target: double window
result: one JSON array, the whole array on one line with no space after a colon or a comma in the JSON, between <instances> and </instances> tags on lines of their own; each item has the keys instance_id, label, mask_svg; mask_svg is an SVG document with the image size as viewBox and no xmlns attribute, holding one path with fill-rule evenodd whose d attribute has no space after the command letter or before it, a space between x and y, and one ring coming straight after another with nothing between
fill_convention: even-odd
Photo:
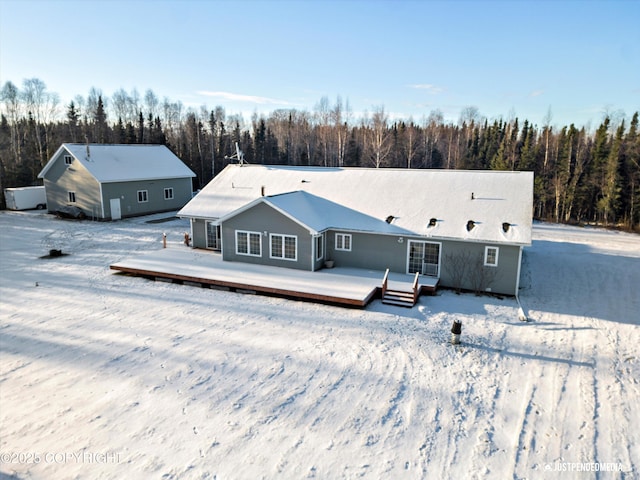
<instances>
[{"instance_id":1,"label":"double window","mask_svg":"<svg viewBox=\"0 0 640 480\"><path fill-rule=\"evenodd\" d=\"M68 194L68 199L69 203L76 203L76 196L75 192L71 191L69 191Z\"/></svg>"},{"instance_id":2,"label":"double window","mask_svg":"<svg viewBox=\"0 0 640 480\"><path fill-rule=\"evenodd\" d=\"M146 190L138 190L137 193L138 203L144 203L148 202L148 191Z\"/></svg>"},{"instance_id":3,"label":"double window","mask_svg":"<svg viewBox=\"0 0 640 480\"><path fill-rule=\"evenodd\" d=\"M273 258L289 260L293 261L297 260L297 237L295 236L276 234L270 234L270 257Z\"/></svg>"},{"instance_id":4,"label":"double window","mask_svg":"<svg viewBox=\"0 0 640 480\"><path fill-rule=\"evenodd\" d=\"M64 159L66 165L71 165L73 161L73 157L70 155L66 155L65 154Z\"/></svg>"},{"instance_id":5,"label":"double window","mask_svg":"<svg viewBox=\"0 0 640 480\"><path fill-rule=\"evenodd\" d=\"M335 233L335 249L342 251L351 251L352 247L352 234Z\"/></svg>"},{"instance_id":6,"label":"double window","mask_svg":"<svg viewBox=\"0 0 640 480\"><path fill-rule=\"evenodd\" d=\"M166 200L170 200L174 199L174 193L173 188L169 187L171 188L164 188L164 199Z\"/></svg>"},{"instance_id":7,"label":"double window","mask_svg":"<svg viewBox=\"0 0 640 480\"><path fill-rule=\"evenodd\" d=\"M258 257L262 255L261 248L261 232L242 231L238 230L236 232L236 254L241 255L254 256Z\"/></svg>"}]
</instances>

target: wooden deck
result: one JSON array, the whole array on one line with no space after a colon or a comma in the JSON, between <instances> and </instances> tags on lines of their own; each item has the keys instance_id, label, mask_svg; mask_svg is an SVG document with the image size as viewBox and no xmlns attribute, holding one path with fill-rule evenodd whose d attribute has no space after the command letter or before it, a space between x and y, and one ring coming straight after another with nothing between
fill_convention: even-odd
<instances>
[{"instance_id":1,"label":"wooden deck","mask_svg":"<svg viewBox=\"0 0 640 480\"><path fill-rule=\"evenodd\" d=\"M218 253L174 246L121 261L110 266L112 270L162 281L168 281L196 286L221 289L246 293L255 293L353 307L363 308L373 299L379 297L384 272L338 267L314 272L236 262L224 262ZM412 275L390 274L389 281L397 288L408 288L413 282ZM421 293L433 293L437 287L437 280L426 277L420 283Z\"/></svg>"}]
</instances>

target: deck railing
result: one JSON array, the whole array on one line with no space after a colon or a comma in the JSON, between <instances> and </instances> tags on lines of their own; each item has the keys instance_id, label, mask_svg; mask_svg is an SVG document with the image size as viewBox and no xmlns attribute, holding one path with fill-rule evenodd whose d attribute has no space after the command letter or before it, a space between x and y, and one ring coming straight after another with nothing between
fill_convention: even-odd
<instances>
[{"instance_id":1,"label":"deck railing","mask_svg":"<svg viewBox=\"0 0 640 480\"><path fill-rule=\"evenodd\" d=\"M413 284L413 298L414 304L416 303L419 295L419 288L418 283L420 274L421 273L417 272L416 273Z\"/></svg>"},{"instance_id":2,"label":"deck railing","mask_svg":"<svg viewBox=\"0 0 640 480\"><path fill-rule=\"evenodd\" d=\"M387 289L388 283L389 269L386 269L382 284L382 297L384 298Z\"/></svg>"}]
</instances>

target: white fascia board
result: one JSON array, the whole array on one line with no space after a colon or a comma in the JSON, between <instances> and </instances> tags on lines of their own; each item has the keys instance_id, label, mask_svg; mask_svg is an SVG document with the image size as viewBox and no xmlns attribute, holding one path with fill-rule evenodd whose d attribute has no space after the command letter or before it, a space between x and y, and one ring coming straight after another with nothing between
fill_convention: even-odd
<instances>
[{"instance_id":1,"label":"white fascia board","mask_svg":"<svg viewBox=\"0 0 640 480\"><path fill-rule=\"evenodd\" d=\"M38 175L37 178L43 178L50 169L55 162L54 161L62 150L65 150L71 155L75 158L75 156L66 148L66 144L62 144L51 157L47 163Z\"/></svg>"},{"instance_id":2,"label":"white fascia board","mask_svg":"<svg viewBox=\"0 0 640 480\"><path fill-rule=\"evenodd\" d=\"M281 209L269 201L267 197L260 197L250 202L228 214L223 216L218 219L218 223L222 223L252 208L260 203L264 203L268 205L273 209L307 230L313 235L317 235L319 232L307 225L302 222L298 219L291 215L287 212Z\"/></svg>"},{"instance_id":3,"label":"white fascia board","mask_svg":"<svg viewBox=\"0 0 640 480\"><path fill-rule=\"evenodd\" d=\"M421 234L413 234L420 238L425 240L444 241L451 241L467 243L475 243L496 245L505 246L517 246L515 247L531 246L531 243L506 242L493 239L471 238L457 237L435 236L429 236Z\"/></svg>"}]
</instances>

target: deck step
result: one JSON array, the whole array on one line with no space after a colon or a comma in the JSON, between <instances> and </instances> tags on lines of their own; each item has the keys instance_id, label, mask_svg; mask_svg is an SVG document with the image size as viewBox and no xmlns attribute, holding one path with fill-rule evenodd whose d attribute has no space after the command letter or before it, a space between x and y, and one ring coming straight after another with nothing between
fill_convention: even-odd
<instances>
[{"instance_id":1,"label":"deck step","mask_svg":"<svg viewBox=\"0 0 640 480\"><path fill-rule=\"evenodd\" d=\"M382 299L382 303L386 304L411 308L415 305L414 299L413 292L400 291L396 290L387 290L384 295Z\"/></svg>"},{"instance_id":2,"label":"deck step","mask_svg":"<svg viewBox=\"0 0 640 480\"><path fill-rule=\"evenodd\" d=\"M412 308L414 305L413 301L403 301L388 299L386 298L382 300L382 303L385 304L404 307L408 308Z\"/></svg>"},{"instance_id":3,"label":"deck step","mask_svg":"<svg viewBox=\"0 0 640 480\"><path fill-rule=\"evenodd\" d=\"M387 289L385 293L385 296L393 296L402 297L413 298L413 292L409 291L403 291Z\"/></svg>"}]
</instances>

